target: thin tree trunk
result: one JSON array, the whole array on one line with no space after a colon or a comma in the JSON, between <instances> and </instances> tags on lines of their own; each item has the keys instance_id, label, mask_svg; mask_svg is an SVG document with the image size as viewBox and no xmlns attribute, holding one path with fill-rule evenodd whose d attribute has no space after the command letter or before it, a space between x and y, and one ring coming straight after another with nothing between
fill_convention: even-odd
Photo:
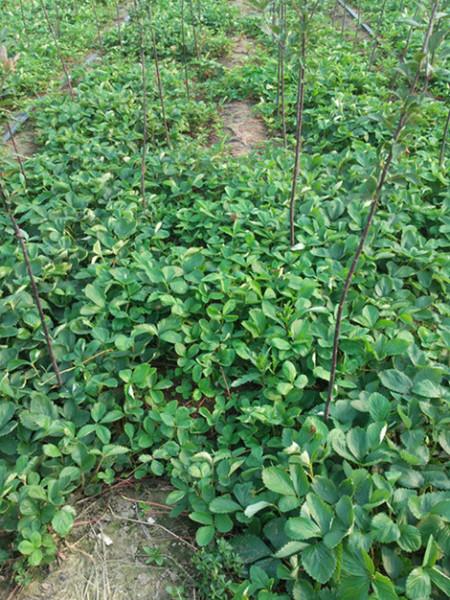
<instances>
[{"instance_id":1,"label":"thin tree trunk","mask_svg":"<svg viewBox=\"0 0 450 600\"><path fill-rule=\"evenodd\" d=\"M116 14L117 30L119 41L120 46L122 47L123 43L123 38L122 34L121 21L120 11L119 4L118 0L116 0L115 3Z\"/></svg>"},{"instance_id":2,"label":"thin tree trunk","mask_svg":"<svg viewBox=\"0 0 450 600\"><path fill-rule=\"evenodd\" d=\"M374 62L375 58L376 51L378 44L378 39L381 34L381 31L387 0L383 0L383 1L378 19L376 29L376 36L373 43L371 54L369 60L369 68L371 68Z\"/></svg>"},{"instance_id":3,"label":"thin tree trunk","mask_svg":"<svg viewBox=\"0 0 450 600\"><path fill-rule=\"evenodd\" d=\"M414 28L414 25L411 24L409 29L407 38L406 43L401 55L401 59L402 61L406 58L409 48L411 41ZM413 17L414 21L417 17L419 11L420 3L417 3L417 4Z\"/></svg>"},{"instance_id":4,"label":"thin tree trunk","mask_svg":"<svg viewBox=\"0 0 450 600\"><path fill-rule=\"evenodd\" d=\"M28 187L28 183L23 162L22 158L19 153L14 134L11 128L9 121L7 119L6 125L7 131L13 147L15 155L15 158L19 166L20 171L24 180L25 186Z\"/></svg>"},{"instance_id":5,"label":"thin tree trunk","mask_svg":"<svg viewBox=\"0 0 450 600\"><path fill-rule=\"evenodd\" d=\"M286 111L285 92L285 76L286 32L287 23L286 22L286 7L285 0L281 0L281 17L280 21L281 37L280 77L281 95L281 114L283 138L285 146L287 145Z\"/></svg>"},{"instance_id":6,"label":"thin tree trunk","mask_svg":"<svg viewBox=\"0 0 450 600\"><path fill-rule=\"evenodd\" d=\"M194 44L195 51L197 59L200 60L200 52L198 40L196 21L196 17L194 11L193 4L193 0L189 0L189 6L191 15Z\"/></svg>"},{"instance_id":7,"label":"thin tree trunk","mask_svg":"<svg viewBox=\"0 0 450 600\"><path fill-rule=\"evenodd\" d=\"M25 239L23 232L19 226L9 206L4 190L0 186L0 193L4 201L7 212L13 226L15 235L20 245L30 282L34 299L40 318L42 328L46 342L49 356L56 379L59 388L63 385L61 374L55 355L53 348L53 344L46 321L36 281L34 277Z\"/></svg>"},{"instance_id":8,"label":"thin tree trunk","mask_svg":"<svg viewBox=\"0 0 450 600\"><path fill-rule=\"evenodd\" d=\"M278 8L278 20L279 24L278 41L278 46L277 69L277 84L276 101L277 115L280 116L280 108L281 86L281 50L282 44L281 31L282 27L281 4L281 0L279 0L278 7L275 3L275 14Z\"/></svg>"},{"instance_id":9,"label":"thin tree trunk","mask_svg":"<svg viewBox=\"0 0 450 600\"><path fill-rule=\"evenodd\" d=\"M341 328L344 309L352 280L362 253L374 218L381 198L382 193L394 155L394 149L407 122L409 108L408 101L405 101L400 113L398 124L392 138L390 148L382 166L375 191L373 195L369 214L364 228L361 234L359 243L344 283L342 294L338 306L336 318L328 394L324 414L325 422L329 419L336 378ZM422 48L422 54L426 57L433 28L435 17L440 0L434 0L432 10ZM414 79L410 88L410 95L416 94L423 63L423 59L419 64Z\"/></svg>"},{"instance_id":10,"label":"thin tree trunk","mask_svg":"<svg viewBox=\"0 0 450 600\"><path fill-rule=\"evenodd\" d=\"M140 57L142 81L142 102L143 124L143 138L141 156L141 166L140 189L142 204L144 208L148 207L145 194L146 159L147 155L148 135L148 107L147 84L146 53L145 55L145 38L143 21L142 16L141 6L139 3L138 11L139 9L138 21L140 40Z\"/></svg>"},{"instance_id":11,"label":"thin tree trunk","mask_svg":"<svg viewBox=\"0 0 450 600\"><path fill-rule=\"evenodd\" d=\"M190 99L189 82L188 76L187 57L186 39L185 30L185 19L184 0L181 0L181 26L182 48L183 52L184 74L186 94L188 100Z\"/></svg>"},{"instance_id":12,"label":"thin tree trunk","mask_svg":"<svg viewBox=\"0 0 450 600\"><path fill-rule=\"evenodd\" d=\"M96 31L97 43L100 48L102 47L102 40L101 27L100 23L97 9L96 0L92 0L92 5L95 23L96 27Z\"/></svg>"},{"instance_id":13,"label":"thin tree trunk","mask_svg":"<svg viewBox=\"0 0 450 600\"><path fill-rule=\"evenodd\" d=\"M164 93L160 70L159 59L157 49L156 37L154 27L153 20L153 16L151 4L148 4L148 12L150 24L151 37L156 79L157 83L158 91L163 122L167 144L170 146L170 139L169 130L165 107Z\"/></svg>"},{"instance_id":14,"label":"thin tree trunk","mask_svg":"<svg viewBox=\"0 0 450 600\"><path fill-rule=\"evenodd\" d=\"M296 201L297 183L300 170L300 162L303 140L302 132L303 126L305 75L306 43L306 38L305 21L303 18L301 42L300 62L298 80L297 100L296 121L296 139L295 160L292 181L290 201L290 211L289 215L290 227L290 244L292 248L295 244L295 213Z\"/></svg>"},{"instance_id":15,"label":"thin tree trunk","mask_svg":"<svg viewBox=\"0 0 450 600\"><path fill-rule=\"evenodd\" d=\"M44 1L40 0L40 4L45 17L46 22L50 33L54 40L56 51L64 73L71 98L74 99L75 96L71 81L70 75L64 60L62 56L61 50L59 44L58 38L52 25Z\"/></svg>"},{"instance_id":16,"label":"thin tree trunk","mask_svg":"<svg viewBox=\"0 0 450 600\"><path fill-rule=\"evenodd\" d=\"M24 38L25 43L26 43L28 31L28 25L25 17L25 13L24 9L23 0L20 0L20 5L21 17L23 25L25 35Z\"/></svg>"},{"instance_id":17,"label":"thin tree trunk","mask_svg":"<svg viewBox=\"0 0 450 600\"><path fill-rule=\"evenodd\" d=\"M448 133L450 125L450 109L449 109L444 129L440 152L439 161L441 168L444 165L445 153L446 146Z\"/></svg>"}]
</instances>

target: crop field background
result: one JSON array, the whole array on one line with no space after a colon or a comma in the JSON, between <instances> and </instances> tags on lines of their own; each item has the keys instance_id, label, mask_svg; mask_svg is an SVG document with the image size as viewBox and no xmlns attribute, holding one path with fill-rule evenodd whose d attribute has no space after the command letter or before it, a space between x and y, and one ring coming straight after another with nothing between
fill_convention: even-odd
<instances>
[{"instance_id":1,"label":"crop field background","mask_svg":"<svg viewBox=\"0 0 450 600\"><path fill-rule=\"evenodd\" d=\"M0 0L0 555L0 600L290 600L438 600L450 597L449 360L450 334L450 0L137 0Z\"/></svg>"}]
</instances>

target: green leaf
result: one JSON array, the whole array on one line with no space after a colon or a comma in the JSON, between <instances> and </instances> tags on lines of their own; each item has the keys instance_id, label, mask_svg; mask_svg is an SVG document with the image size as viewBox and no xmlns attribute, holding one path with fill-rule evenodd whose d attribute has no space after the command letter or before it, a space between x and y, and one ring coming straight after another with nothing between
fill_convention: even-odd
<instances>
[{"instance_id":1,"label":"green leaf","mask_svg":"<svg viewBox=\"0 0 450 600\"><path fill-rule=\"evenodd\" d=\"M336 568L337 562L335 552L327 547L321 541L304 549L301 554L301 562L307 573L315 580L323 584L327 583L331 578Z\"/></svg>"},{"instance_id":2,"label":"green leaf","mask_svg":"<svg viewBox=\"0 0 450 600\"><path fill-rule=\"evenodd\" d=\"M433 567L438 559L440 555L440 551L434 539L433 535L430 535L427 544L425 552L422 563L424 567Z\"/></svg>"},{"instance_id":3,"label":"green leaf","mask_svg":"<svg viewBox=\"0 0 450 600\"><path fill-rule=\"evenodd\" d=\"M309 539L313 537L318 537L320 534L320 528L310 519L303 517L294 517L287 520L285 531L290 538L294 540L304 540Z\"/></svg>"},{"instance_id":4,"label":"green leaf","mask_svg":"<svg viewBox=\"0 0 450 600\"><path fill-rule=\"evenodd\" d=\"M242 509L240 505L233 500L228 496L221 496L223 497L218 497L212 500L209 505L209 508L212 513L224 514L228 513L232 513Z\"/></svg>"},{"instance_id":5,"label":"green leaf","mask_svg":"<svg viewBox=\"0 0 450 600\"><path fill-rule=\"evenodd\" d=\"M74 514L75 512L73 508L69 506L66 506L56 512L52 519L52 526L56 533L58 533L61 537L65 537L69 533L72 528L74 521Z\"/></svg>"},{"instance_id":6,"label":"green leaf","mask_svg":"<svg viewBox=\"0 0 450 600\"><path fill-rule=\"evenodd\" d=\"M330 526L333 516L333 512L329 506L318 496L316 494L310 493L307 497L306 501L308 509L311 515L316 522L319 526L322 535L325 535L329 530Z\"/></svg>"},{"instance_id":7,"label":"green leaf","mask_svg":"<svg viewBox=\"0 0 450 600\"><path fill-rule=\"evenodd\" d=\"M196 533L196 541L198 545L202 547L207 545L211 542L214 537L215 533L215 528L212 526L203 526L198 529Z\"/></svg>"},{"instance_id":8,"label":"green leaf","mask_svg":"<svg viewBox=\"0 0 450 600\"><path fill-rule=\"evenodd\" d=\"M406 596L411 600L427 600L431 594L431 582L430 577L427 571L421 567L419 567L412 570L406 581Z\"/></svg>"},{"instance_id":9,"label":"green leaf","mask_svg":"<svg viewBox=\"0 0 450 600\"><path fill-rule=\"evenodd\" d=\"M303 550L309 545L304 542L300 542L292 541L284 545L279 549L275 555L276 558L285 558L298 553Z\"/></svg>"},{"instance_id":10,"label":"green leaf","mask_svg":"<svg viewBox=\"0 0 450 600\"><path fill-rule=\"evenodd\" d=\"M450 521L450 499L448 500L443 500L439 502L432 507L430 511L431 514L435 514L439 516L443 519L447 521Z\"/></svg>"},{"instance_id":11,"label":"green leaf","mask_svg":"<svg viewBox=\"0 0 450 600\"><path fill-rule=\"evenodd\" d=\"M15 412L16 408L15 403L3 400L2 400L0 404L0 430L11 420Z\"/></svg>"},{"instance_id":12,"label":"green leaf","mask_svg":"<svg viewBox=\"0 0 450 600\"><path fill-rule=\"evenodd\" d=\"M128 337L122 334L118 334L114 339L114 343L116 347L118 350L123 352L128 350L132 347L134 342L133 338Z\"/></svg>"},{"instance_id":13,"label":"green leaf","mask_svg":"<svg viewBox=\"0 0 450 600\"><path fill-rule=\"evenodd\" d=\"M280 338L273 338L271 341L272 345L276 348L280 350L290 350L290 344L287 340Z\"/></svg>"},{"instance_id":14,"label":"green leaf","mask_svg":"<svg viewBox=\"0 0 450 600\"><path fill-rule=\"evenodd\" d=\"M282 495L295 495L295 490L288 474L280 468L274 466L263 469L262 474L262 480L267 489Z\"/></svg>"},{"instance_id":15,"label":"green leaf","mask_svg":"<svg viewBox=\"0 0 450 600\"><path fill-rule=\"evenodd\" d=\"M386 388L395 392L403 394L407 394L410 390L412 386L412 382L410 378L400 371L395 369L383 371L378 374L380 379L382 383Z\"/></svg>"},{"instance_id":16,"label":"green leaf","mask_svg":"<svg viewBox=\"0 0 450 600\"><path fill-rule=\"evenodd\" d=\"M105 300L105 296L104 291L98 288L91 284L88 284L84 290L86 296L95 304L100 308L104 308L106 303Z\"/></svg>"},{"instance_id":17,"label":"green leaf","mask_svg":"<svg viewBox=\"0 0 450 600\"><path fill-rule=\"evenodd\" d=\"M244 510L245 515L247 518L251 518L256 514L265 508L266 508L273 505L272 504L266 501L259 501L246 507L245 512Z\"/></svg>"},{"instance_id":18,"label":"green leaf","mask_svg":"<svg viewBox=\"0 0 450 600\"><path fill-rule=\"evenodd\" d=\"M296 463L289 465L289 470L292 482L297 495L301 497L302 496L306 495L309 489L309 484L308 479L302 466Z\"/></svg>"},{"instance_id":19,"label":"green leaf","mask_svg":"<svg viewBox=\"0 0 450 600\"><path fill-rule=\"evenodd\" d=\"M422 541L420 531L415 527L411 525L406 524L406 525L399 525L400 533L400 537L397 542L400 547L407 552L414 552L418 550L421 546Z\"/></svg>"},{"instance_id":20,"label":"green leaf","mask_svg":"<svg viewBox=\"0 0 450 600\"><path fill-rule=\"evenodd\" d=\"M35 499L45 501L47 501L47 495L43 487L42 487L38 485L31 485L27 487L27 492L29 497Z\"/></svg>"},{"instance_id":21,"label":"green leaf","mask_svg":"<svg viewBox=\"0 0 450 600\"><path fill-rule=\"evenodd\" d=\"M374 538L378 541L382 543L391 543L397 541L400 537L400 532L399 528L396 523L389 518L385 513L378 513L372 520L371 527L373 532Z\"/></svg>"},{"instance_id":22,"label":"green leaf","mask_svg":"<svg viewBox=\"0 0 450 600\"><path fill-rule=\"evenodd\" d=\"M29 564L32 566L36 566L40 565L43 559L43 554L41 550L39 549L35 549L30 555L28 559Z\"/></svg>"},{"instance_id":23,"label":"green leaf","mask_svg":"<svg viewBox=\"0 0 450 600\"><path fill-rule=\"evenodd\" d=\"M199 523L203 525L212 525L213 523L213 516L208 512L193 512L189 514L189 518L195 522Z\"/></svg>"},{"instance_id":24,"label":"green leaf","mask_svg":"<svg viewBox=\"0 0 450 600\"><path fill-rule=\"evenodd\" d=\"M62 454L56 445L52 444L44 444L42 450L43 448L43 453L47 456L53 458L61 457L63 455Z\"/></svg>"},{"instance_id":25,"label":"green leaf","mask_svg":"<svg viewBox=\"0 0 450 600\"><path fill-rule=\"evenodd\" d=\"M358 553L346 550L343 555L343 572L351 575L368 579L371 579L375 572L375 567L371 558L365 551L359 549Z\"/></svg>"},{"instance_id":26,"label":"green leaf","mask_svg":"<svg viewBox=\"0 0 450 600\"><path fill-rule=\"evenodd\" d=\"M233 528L233 521L231 517L227 514L217 514L214 519L214 523L217 530L221 533L226 533L230 532Z\"/></svg>"},{"instance_id":27,"label":"green leaf","mask_svg":"<svg viewBox=\"0 0 450 600\"><path fill-rule=\"evenodd\" d=\"M446 574L436 567L431 568L427 569L427 573L428 573L434 585L444 592L445 596L450 598L450 577L446 575Z\"/></svg>"},{"instance_id":28,"label":"green leaf","mask_svg":"<svg viewBox=\"0 0 450 600\"><path fill-rule=\"evenodd\" d=\"M284 377L288 382L292 384L295 380L297 376L297 371L295 365L290 361L286 361L283 363L282 372Z\"/></svg>"},{"instance_id":29,"label":"green leaf","mask_svg":"<svg viewBox=\"0 0 450 600\"><path fill-rule=\"evenodd\" d=\"M352 575L343 577L338 588L338 594L337 598L340 600L367 600L369 596L370 580L368 576L360 576Z\"/></svg>"},{"instance_id":30,"label":"green leaf","mask_svg":"<svg viewBox=\"0 0 450 600\"><path fill-rule=\"evenodd\" d=\"M423 397L428 398L439 398L442 394L440 386L433 382L427 379L417 381L414 386L412 391L416 394Z\"/></svg>"},{"instance_id":31,"label":"green leaf","mask_svg":"<svg viewBox=\"0 0 450 600\"><path fill-rule=\"evenodd\" d=\"M175 331L167 330L168 331L164 331L159 334L160 339L166 342L173 344L177 344L182 342L182 337L179 333Z\"/></svg>"},{"instance_id":32,"label":"green leaf","mask_svg":"<svg viewBox=\"0 0 450 600\"><path fill-rule=\"evenodd\" d=\"M239 555L244 563L245 564L250 564L264 558L272 555L272 551L258 536L251 534L237 536L232 538L230 542L234 549Z\"/></svg>"},{"instance_id":33,"label":"green leaf","mask_svg":"<svg viewBox=\"0 0 450 600\"><path fill-rule=\"evenodd\" d=\"M357 460L359 462L363 461L366 456L368 452L368 444L367 435L365 430L359 427L355 427L350 429L346 436L347 446Z\"/></svg>"},{"instance_id":34,"label":"green leaf","mask_svg":"<svg viewBox=\"0 0 450 600\"><path fill-rule=\"evenodd\" d=\"M398 596L396 592L393 584L389 578L377 572L372 583L374 589L376 593L378 600L398 600Z\"/></svg>"},{"instance_id":35,"label":"green leaf","mask_svg":"<svg viewBox=\"0 0 450 600\"><path fill-rule=\"evenodd\" d=\"M335 509L336 513L343 525L349 528L353 525L354 521L354 514L353 505L351 500L349 496L343 495L337 503Z\"/></svg>"},{"instance_id":36,"label":"green leaf","mask_svg":"<svg viewBox=\"0 0 450 600\"><path fill-rule=\"evenodd\" d=\"M28 540L23 540L23 541L19 543L18 548L19 552L24 555L30 555L35 550L35 546Z\"/></svg>"},{"instance_id":37,"label":"green leaf","mask_svg":"<svg viewBox=\"0 0 450 600\"><path fill-rule=\"evenodd\" d=\"M369 396L369 412L371 417L375 422L379 421L383 422L387 420L389 416L391 410L391 406L389 400L379 393L375 392Z\"/></svg>"}]
</instances>

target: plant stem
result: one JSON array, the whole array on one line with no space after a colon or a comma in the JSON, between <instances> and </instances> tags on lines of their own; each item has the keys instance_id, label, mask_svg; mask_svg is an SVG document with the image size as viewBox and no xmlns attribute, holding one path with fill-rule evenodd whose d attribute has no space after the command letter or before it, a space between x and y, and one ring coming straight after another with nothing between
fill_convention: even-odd
<instances>
[{"instance_id":1,"label":"plant stem","mask_svg":"<svg viewBox=\"0 0 450 600\"><path fill-rule=\"evenodd\" d=\"M300 50L297 98L296 123L296 139L295 160L292 180L289 217L290 225L290 243L291 247L295 245L295 212L297 184L300 168L300 162L303 140L302 132L303 126L304 99L305 81L306 38L306 27L304 14L302 15L301 52Z\"/></svg>"},{"instance_id":2,"label":"plant stem","mask_svg":"<svg viewBox=\"0 0 450 600\"><path fill-rule=\"evenodd\" d=\"M17 222L14 215L10 209L6 194L2 186L0 186L0 193L5 204L6 211L12 223L15 235L20 245L30 282L34 299L40 318L42 329L45 337L51 364L57 380L58 387L62 387L63 384L60 370L53 349L53 343L50 336L45 317L40 296L32 268L23 231L22 231Z\"/></svg>"},{"instance_id":3,"label":"plant stem","mask_svg":"<svg viewBox=\"0 0 450 600\"><path fill-rule=\"evenodd\" d=\"M355 271L362 253L375 215L381 198L382 193L394 155L394 149L409 118L409 98L407 98L401 109L398 123L392 138L389 151L382 165L376 188L372 197L370 210L348 273L345 280L343 289L338 306L336 318L328 394L324 414L324 421L329 419L331 406L336 378L341 328L344 308ZM422 48L422 55L427 56L429 43L439 2L439 0L434 0ZM409 91L410 96L415 95L420 77L423 61L422 59L418 64L415 76Z\"/></svg>"}]
</instances>

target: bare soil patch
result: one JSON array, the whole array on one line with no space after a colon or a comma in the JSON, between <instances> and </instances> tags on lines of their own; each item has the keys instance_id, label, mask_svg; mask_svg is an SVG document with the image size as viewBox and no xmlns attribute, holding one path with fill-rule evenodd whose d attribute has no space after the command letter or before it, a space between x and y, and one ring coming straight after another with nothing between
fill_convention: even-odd
<instances>
[{"instance_id":1,"label":"bare soil patch","mask_svg":"<svg viewBox=\"0 0 450 600\"><path fill-rule=\"evenodd\" d=\"M252 102L246 101L234 101L225 105L221 112L223 123L223 129L227 135L226 143L232 156L241 156L249 154L252 150L261 146L267 139L267 133L263 120L254 114ZM235 39L231 53L223 59L222 63L227 69L241 66L255 54L255 42L246 36L242 35ZM232 4L240 9L241 14L245 15L256 11L244 0L233 0ZM216 142L218 138L214 134L210 142Z\"/></svg>"},{"instance_id":2,"label":"bare soil patch","mask_svg":"<svg viewBox=\"0 0 450 600\"><path fill-rule=\"evenodd\" d=\"M191 573L190 561L195 549L191 543L194 532L190 521L186 518L171 519L164 505L167 491L149 489L139 493L129 490L114 493L97 501L88 501L76 520L79 524L60 549L58 561L50 567L50 572L43 580L34 582L29 587L10 597L16 600L169 600L168 587L183 586L190 597L195 598L195 582ZM162 565L148 559L148 548L153 549L162 559ZM0 599L6 600L9 594L0 592Z\"/></svg>"},{"instance_id":3,"label":"bare soil patch","mask_svg":"<svg viewBox=\"0 0 450 600\"><path fill-rule=\"evenodd\" d=\"M225 105L222 112L225 132L230 136L227 141L227 143L233 156L242 156L247 154L254 149L261 146L267 139L267 133L263 121L253 113L253 109L251 104L245 101L236 101Z\"/></svg>"},{"instance_id":4,"label":"bare soil patch","mask_svg":"<svg viewBox=\"0 0 450 600\"><path fill-rule=\"evenodd\" d=\"M235 38L232 50L230 54L221 60L221 62L224 66L228 68L232 68L236 66L240 66L246 62L250 56L254 47L253 41L248 38L244 36L239 37Z\"/></svg>"},{"instance_id":5,"label":"bare soil patch","mask_svg":"<svg viewBox=\"0 0 450 600\"><path fill-rule=\"evenodd\" d=\"M20 158L25 159L35 154L38 150L38 146L35 141L34 133L30 127L15 134L12 139L5 143L5 148L12 158L16 159L18 153Z\"/></svg>"}]
</instances>

